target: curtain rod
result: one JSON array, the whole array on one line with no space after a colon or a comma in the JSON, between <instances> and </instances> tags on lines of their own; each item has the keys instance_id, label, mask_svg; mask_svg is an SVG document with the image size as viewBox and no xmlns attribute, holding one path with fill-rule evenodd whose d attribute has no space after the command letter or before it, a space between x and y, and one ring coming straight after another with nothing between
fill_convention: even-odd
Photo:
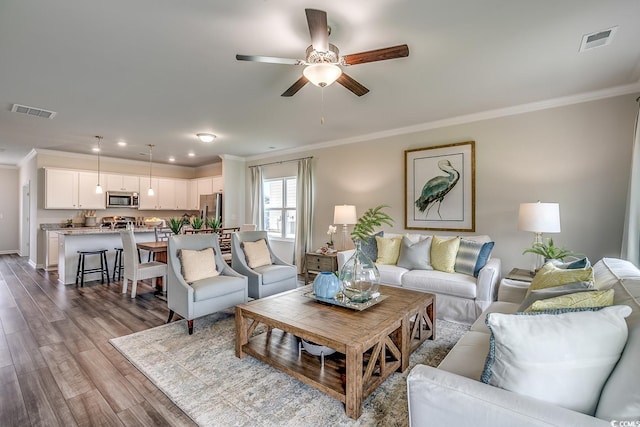
<instances>
[{"instance_id":1,"label":"curtain rod","mask_svg":"<svg viewBox=\"0 0 640 427\"><path fill-rule=\"evenodd\" d=\"M310 157L306 157L288 160L280 161L275 162L267 163L256 165L249 166L249 168L253 168L257 167L270 165L279 164L290 162L293 162L307 159L311 159L314 157L312 156L308 156Z\"/></svg>"}]
</instances>

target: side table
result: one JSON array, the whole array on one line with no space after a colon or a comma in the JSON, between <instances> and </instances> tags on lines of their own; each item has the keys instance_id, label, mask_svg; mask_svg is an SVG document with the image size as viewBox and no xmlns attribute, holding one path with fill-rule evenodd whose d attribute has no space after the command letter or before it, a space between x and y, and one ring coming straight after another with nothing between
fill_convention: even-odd
<instances>
[{"instance_id":1,"label":"side table","mask_svg":"<svg viewBox=\"0 0 640 427\"><path fill-rule=\"evenodd\" d=\"M307 285L309 281L309 273L317 274L323 271L335 272L338 268L337 253L328 254L314 253L306 253L305 266L306 264L305 273L305 285Z\"/></svg>"}]
</instances>

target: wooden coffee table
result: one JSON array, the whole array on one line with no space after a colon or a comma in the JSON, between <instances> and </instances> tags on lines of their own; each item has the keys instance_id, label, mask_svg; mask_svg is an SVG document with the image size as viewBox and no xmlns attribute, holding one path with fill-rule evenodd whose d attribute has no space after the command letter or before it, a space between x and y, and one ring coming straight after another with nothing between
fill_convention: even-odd
<instances>
[{"instance_id":1,"label":"wooden coffee table","mask_svg":"<svg viewBox=\"0 0 640 427\"><path fill-rule=\"evenodd\" d=\"M310 292L312 286L308 286L236 306L235 318L236 326L235 353L240 358L250 355L343 402L348 416L356 420L361 415L362 401L395 371L405 371L408 367L410 354L427 339L435 339L435 295L388 286L380 286L380 293L388 298L362 311L321 303L304 296L304 292ZM321 365L320 358L298 350L298 337L334 349L336 353L325 358L324 368ZM265 332L256 335L256 328L261 324L268 326Z\"/></svg>"}]
</instances>

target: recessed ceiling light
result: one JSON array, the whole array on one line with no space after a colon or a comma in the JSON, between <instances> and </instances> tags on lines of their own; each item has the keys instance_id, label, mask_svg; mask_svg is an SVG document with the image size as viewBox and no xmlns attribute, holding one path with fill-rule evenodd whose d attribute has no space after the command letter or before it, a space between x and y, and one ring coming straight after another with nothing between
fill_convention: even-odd
<instances>
[{"instance_id":1,"label":"recessed ceiling light","mask_svg":"<svg viewBox=\"0 0 640 427\"><path fill-rule=\"evenodd\" d=\"M125 141L121 141L123 140L117 142L118 146L119 146L123 147L127 145L127 142Z\"/></svg>"},{"instance_id":2,"label":"recessed ceiling light","mask_svg":"<svg viewBox=\"0 0 640 427\"><path fill-rule=\"evenodd\" d=\"M171 156L173 157L169 157L169 162L175 162L175 157Z\"/></svg>"},{"instance_id":3,"label":"recessed ceiling light","mask_svg":"<svg viewBox=\"0 0 640 427\"><path fill-rule=\"evenodd\" d=\"M197 136L200 140L201 142L208 143L213 141L216 137L216 135L208 133L198 133Z\"/></svg>"},{"instance_id":4,"label":"recessed ceiling light","mask_svg":"<svg viewBox=\"0 0 640 427\"><path fill-rule=\"evenodd\" d=\"M189 152L188 155L190 157L195 157L195 153L191 152Z\"/></svg>"}]
</instances>

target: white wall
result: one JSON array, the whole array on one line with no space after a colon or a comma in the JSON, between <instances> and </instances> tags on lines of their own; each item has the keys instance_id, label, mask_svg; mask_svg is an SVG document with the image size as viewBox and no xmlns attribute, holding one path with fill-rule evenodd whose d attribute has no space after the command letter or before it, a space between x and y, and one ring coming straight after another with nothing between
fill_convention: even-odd
<instances>
[{"instance_id":1,"label":"white wall","mask_svg":"<svg viewBox=\"0 0 640 427\"><path fill-rule=\"evenodd\" d=\"M634 94L516 115L383 138L345 145L314 149L289 155L247 162L247 166L311 155L314 159L316 194L315 200L314 247L319 247L325 242L327 225L333 222L333 207L337 204L355 204L359 215L369 208L381 204L391 205L387 211L395 220L395 226L386 230L398 232L404 231L404 150L474 140L476 145L476 233L459 233L435 232L439 234L489 234L496 242L493 256L503 259L503 274L515 267L529 268L530 258L521 255L523 250L531 244L533 234L517 231L517 211L520 203L538 201L560 203L562 232L552 236L559 245L587 254L593 261L605 256L619 256L621 243L635 117L637 110ZM247 217L251 210L247 204Z\"/></svg>"},{"instance_id":2,"label":"white wall","mask_svg":"<svg viewBox=\"0 0 640 427\"><path fill-rule=\"evenodd\" d=\"M5 166L0 166L0 254L5 253L19 253L19 206L15 201L19 200L20 185L19 184L19 170L17 167Z\"/></svg>"}]
</instances>

